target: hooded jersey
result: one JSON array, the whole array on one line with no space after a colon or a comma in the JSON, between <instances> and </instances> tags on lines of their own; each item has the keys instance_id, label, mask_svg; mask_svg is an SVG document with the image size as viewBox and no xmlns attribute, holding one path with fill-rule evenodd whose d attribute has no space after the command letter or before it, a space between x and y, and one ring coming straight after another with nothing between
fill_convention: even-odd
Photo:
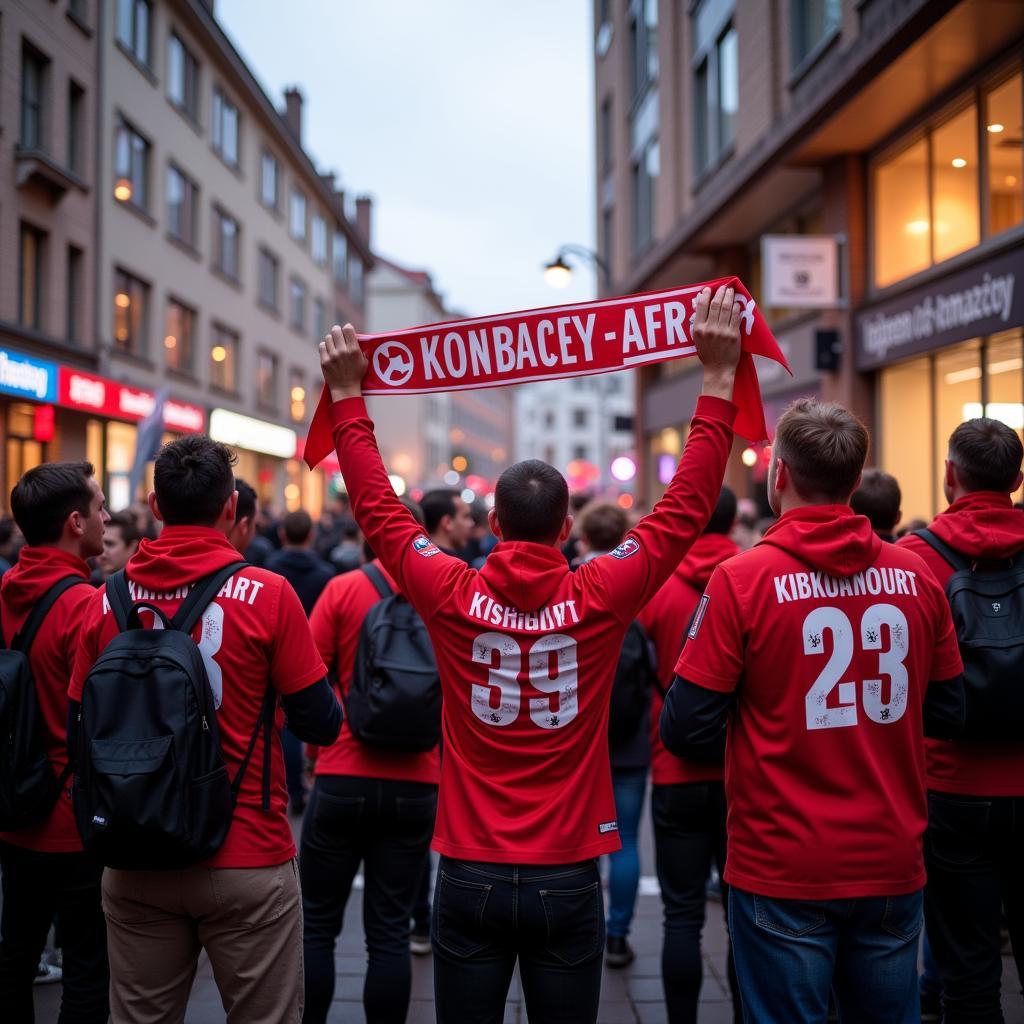
<instances>
[{"instance_id":1,"label":"hooded jersey","mask_svg":"<svg viewBox=\"0 0 1024 1024\"><path fill-rule=\"evenodd\" d=\"M90 586L73 586L60 596L40 626L30 651L29 658L45 732L46 752L58 776L64 769L68 760L66 730L68 711L67 687L70 680L85 609L94 592ZM9 644L23 625L33 607L54 584L65 577L78 576L87 584L90 569L83 560L68 552L45 546L26 546L21 550L17 564L4 574L0 588L3 636ZM10 833L0 833L1 841L40 852L73 852L82 850L71 801L69 780L48 818L41 823Z\"/></svg>"},{"instance_id":2,"label":"hooded jersey","mask_svg":"<svg viewBox=\"0 0 1024 1024\"><path fill-rule=\"evenodd\" d=\"M962 670L948 602L919 557L877 539L868 520L845 506L811 506L789 511L766 533L761 543L717 568L699 605L676 671L690 682L720 692L736 692L736 706L729 723L726 758L729 854L724 878L743 890L772 897L821 900L905 894L924 885L922 838L927 819L922 706L929 681L956 679Z\"/></svg>"},{"instance_id":3,"label":"hooded jersey","mask_svg":"<svg viewBox=\"0 0 1024 1024\"><path fill-rule=\"evenodd\" d=\"M313 609L310 626L321 657L335 677L342 695L347 696L355 663L363 622L368 612L381 598L369 577L359 570L346 573L331 580ZM439 779L439 756L437 748L424 752L410 752L383 750L361 742L354 736L345 720L335 744L317 749L315 775L345 775L438 784ZM384 575L392 589L398 588L378 560L373 563Z\"/></svg>"},{"instance_id":4,"label":"hooded jersey","mask_svg":"<svg viewBox=\"0 0 1024 1024\"><path fill-rule=\"evenodd\" d=\"M661 741L659 723L665 694L671 685L682 646L694 612L715 568L725 560L737 554L740 549L728 536L717 534L702 534L674 572L638 616L655 646L660 689L652 696L651 718L652 784L659 785L712 781L721 781L725 767L720 763L686 760L668 752Z\"/></svg>"},{"instance_id":5,"label":"hooded jersey","mask_svg":"<svg viewBox=\"0 0 1024 1024\"><path fill-rule=\"evenodd\" d=\"M991 796L1024 796L1024 742L992 741L943 741L927 739L927 787L938 791L966 795ZM992 492L975 492L956 501L934 519L929 528L948 545L968 558L987 561L1013 558L1024 551L1024 513L1014 508L1008 495ZM899 542L900 546L919 555L925 562L943 589L954 570L937 552L918 537L909 534Z\"/></svg>"},{"instance_id":6,"label":"hooded jersey","mask_svg":"<svg viewBox=\"0 0 1024 1024\"><path fill-rule=\"evenodd\" d=\"M292 587L280 575L252 566L229 577L194 629L193 636L202 654L215 702L223 758L232 779L237 773L254 730L269 685L282 695L293 694L323 679L327 672L316 650L302 606ZM157 540L144 539L125 569L133 600L147 600L172 617L196 581L241 558L224 535L211 528L166 525ZM262 810L263 736L258 741L242 782L229 833L222 847L204 866L222 868L264 867L284 863L296 854L287 814L287 793L279 732L274 729L269 755L271 759L270 811ZM69 697L81 701L83 683L98 656L118 631L103 587L88 603Z\"/></svg>"},{"instance_id":7,"label":"hooded jersey","mask_svg":"<svg viewBox=\"0 0 1024 1024\"><path fill-rule=\"evenodd\" d=\"M620 648L628 624L661 585L708 521L723 479L736 409L730 402L704 397L699 400L681 463L664 497L615 550L571 572L557 547L527 542L499 542L479 572L435 546L396 497L388 480L362 400L350 399L333 404L334 437L355 517L382 564L426 622L433 643L443 689L441 786L433 846L441 853L458 858L521 864L562 864L590 858L619 848L607 742L608 705Z\"/></svg>"}]
</instances>

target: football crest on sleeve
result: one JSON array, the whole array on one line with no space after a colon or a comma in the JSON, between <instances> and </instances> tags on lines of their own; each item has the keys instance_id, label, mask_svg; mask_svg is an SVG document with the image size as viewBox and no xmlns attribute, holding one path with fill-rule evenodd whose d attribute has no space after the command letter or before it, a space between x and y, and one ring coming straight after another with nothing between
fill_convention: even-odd
<instances>
[{"instance_id":1,"label":"football crest on sleeve","mask_svg":"<svg viewBox=\"0 0 1024 1024\"><path fill-rule=\"evenodd\" d=\"M639 543L635 537L629 536L610 553L618 559L624 559L636 553L639 549Z\"/></svg>"},{"instance_id":2,"label":"football crest on sleeve","mask_svg":"<svg viewBox=\"0 0 1024 1024\"><path fill-rule=\"evenodd\" d=\"M692 640L696 639L705 614L709 602L709 598L707 594L703 594L693 617L688 633L688 638Z\"/></svg>"},{"instance_id":3,"label":"football crest on sleeve","mask_svg":"<svg viewBox=\"0 0 1024 1024\"><path fill-rule=\"evenodd\" d=\"M430 540L426 535L421 534L414 538L412 542L412 546L415 551L422 556L428 558L440 553L440 549L434 544Z\"/></svg>"}]
</instances>

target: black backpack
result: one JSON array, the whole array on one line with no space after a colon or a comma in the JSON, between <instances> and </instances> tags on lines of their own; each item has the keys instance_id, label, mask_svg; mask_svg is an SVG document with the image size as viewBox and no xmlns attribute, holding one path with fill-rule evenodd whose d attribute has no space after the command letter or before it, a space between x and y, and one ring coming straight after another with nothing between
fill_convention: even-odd
<instances>
[{"instance_id":1,"label":"black backpack","mask_svg":"<svg viewBox=\"0 0 1024 1024\"><path fill-rule=\"evenodd\" d=\"M108 578L106 593L120 631L103 650L83 683L73 795L78 828L85 846L107 866L126 869L171 869L198 863L214 855L226 838L242 779L260 733L264 729L263 808L269 809L270 742L276 698L269 688L245 755L234 780L230 780L222 755L214 700L202 656L190 633L226 580L249 564L238 561L197 582L172 619L144 600L133 604L123 570ZM165 628L145 629L138 616L141 609L151 610Z\"/></svg>"},{"instance_id":2,"label":"black backpack","mask_svg":"<svg viewBox=\"0 0 1024 1024\"><path fill-rule=\"evenodd\" d=\"M34 607L8 649L0 650L0 736L3 740L3 750L0 756L0 830L13 831L42 822L51 813L70 775L70 766L57 775L47 754L45 726L29 661L30 648L44 619L61 595L74 586L89 582L79 576L68 576L54 583Z\"/></svg>"},{"instance_id":3,"label":"black backpack","mask_svg":"<svg viewBox=\"0 0 1024 1024\"><path fill-rule=\"evenodd\" d=\"M939 554L955 570L946 585L946 594L950 604L964 668L966 711L965 737L975 739L1003 739L1024 740L1024 562L1019 558L1009 560L1004 568L975 569L972 561L954 550L927 528L915 533Z\"/></svg>"},{"instance_id":4,"label":"black backpack","mask_svg":"<svg viewBox=\"0 0 1024 1024\"><path fill-rule=\"evenodd\" d=\"M440 740L442 694L433 648L423 621L402 594L393 592L379 569L371 564L361 569L371 581L381 598L368 612L362 626L351 682L345 701L345 712L349 727L355 737L367 745L396 751L421 752L431 750Z\"/></svg>"},{"instance_id":5,"label":"black backpack","mask_svg":"<svg viewBox=\"0 0 1024 1024\"><path fill-rule=\"evenodd\" d=\"M628 627L623 641L611 694L609 717L609 745L613 748L629 741L649 712L650 687L658 685L655 656L649 636L641 623L635 620Z\"/></svg>"}]
</instances>

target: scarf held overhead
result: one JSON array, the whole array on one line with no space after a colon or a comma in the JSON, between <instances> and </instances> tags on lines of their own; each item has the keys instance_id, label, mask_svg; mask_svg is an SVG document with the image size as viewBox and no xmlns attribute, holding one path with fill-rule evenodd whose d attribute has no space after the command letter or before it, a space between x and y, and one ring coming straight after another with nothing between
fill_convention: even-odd
<instances>
[{"instance_id":1,"label":"scarf held overhead","mask_svg":"<svg viewBox=\"0 0 1024 1024\"><path fill-rule=\"evenodd\" d=\"M739 409L735 432L754 442L768 437L753 355L768 357L789 370L789 365L750 295L738 279L731 277L668 290L429 325L386 334L358 335L370 363L363 382L363 395L413 394L482 388L603 373L697 354L690 334L698 298L703 287L733 286L740 306L742 353L736 376L734 400ZM333 450L329 392L325 387L310 427L304 451L304 459L312 469Z\"/></svg>"}]
</instances>

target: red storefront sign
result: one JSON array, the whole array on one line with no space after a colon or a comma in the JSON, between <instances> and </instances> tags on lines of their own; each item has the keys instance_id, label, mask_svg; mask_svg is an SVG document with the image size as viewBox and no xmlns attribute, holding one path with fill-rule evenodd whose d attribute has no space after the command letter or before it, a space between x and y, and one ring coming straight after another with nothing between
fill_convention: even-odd
<instances>
[{"instance_id":1,"label":"red storefront sign","mask_svg":"<svg viewBox=\"0 0 1024 1024\"><path fill-rule=\"evenodd\" d=\"M154 393L147 390L132 387L61 365L58 376L58 405L131 422L139 422L152 412L156 401ZM206 412L201 407L169 399L164 404L164 424L168 430L184 433L203 432L206 424Z\"/></svg>"}]
</instances>

